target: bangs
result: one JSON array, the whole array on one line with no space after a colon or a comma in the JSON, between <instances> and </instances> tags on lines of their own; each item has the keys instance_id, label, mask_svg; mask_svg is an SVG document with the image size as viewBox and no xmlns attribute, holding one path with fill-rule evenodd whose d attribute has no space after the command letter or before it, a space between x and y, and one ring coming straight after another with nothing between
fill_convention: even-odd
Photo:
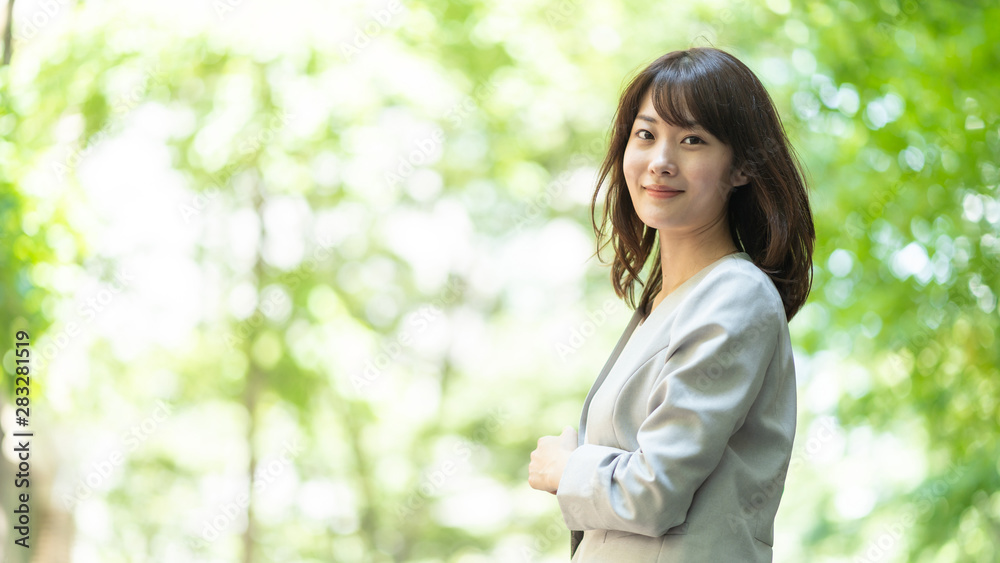
<instances>
[{"instance_id":1,"label":"bangs","mask_svg":"<svg viewBox=\"0 0 1000 563\"><path fill-rule=\"evenodd\" d=\"M681 56L671 60L653 75L648 86L653 106L660 118L672 126L688 128L699 126L726 144L731 143L724 124L728 121L723 114L724 105L717 100L725 89L724 85L715 83L714 77L718 73L708 72L702 60L697 62L686 56Z\"/></svg>"}]
</instances>

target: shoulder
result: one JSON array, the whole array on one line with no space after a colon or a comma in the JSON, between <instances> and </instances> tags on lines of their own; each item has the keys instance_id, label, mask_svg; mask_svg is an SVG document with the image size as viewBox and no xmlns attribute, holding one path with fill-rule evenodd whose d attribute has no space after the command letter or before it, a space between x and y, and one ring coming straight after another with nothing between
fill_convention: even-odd
<instances>
[{"instance_id":1,"label":"shoulder","mask_svg":"<svg viewBox=\"0 0 1000 563\"><path fill-rule=\"evenodd\" d=\"M737 256L728 256L717 265L693 288L678 307L675 329L685 330L708 324L720 326L730 333L756 329L773 334L780 332L782 327L787 325L781 298L771 279L751 261Z\"/></svg>"}]
</instances>

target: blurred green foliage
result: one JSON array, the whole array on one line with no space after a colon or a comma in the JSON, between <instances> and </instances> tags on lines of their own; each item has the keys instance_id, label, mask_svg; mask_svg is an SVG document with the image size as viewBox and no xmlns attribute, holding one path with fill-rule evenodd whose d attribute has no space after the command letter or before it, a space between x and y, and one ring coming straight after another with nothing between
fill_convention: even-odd
<instances>
[{"instance_id":1,"label":"blurred green foliage","mask_svg":"<svg viewBox=\"0 0 1000 563\"><path fill-rule=\"evenodd\" d=\"M799 361L800 435L777 524L776 561L994 561L1000 550L1000 356L996 338L1000 273L1000 118L1000 10L989 2L827 2L589 3L561 0L548 2L388 2L384 7L226 4L195 30L135 9L66 5L63 22L16 44L12 66L1 68L0 328L33 330L42 360L34 383L39 425L54 448L37 486L46 500L38 530L54 539L34 560L80 560L411 561L565 560L569 540L554 499L526 487L526 466L537 437L576 424L583 399L628 315L593 316L612 296L607 270L591 259L589 195L619 91L628 75L666 51L711 43L747 61L768 86L809 175L818 234L813 294L791 325ZM142 275L111 304L139 311L143 318L88 314L87 301L120 267L144 258L169 264L167 287L152 291ZM125 456L124 465L85 496L73 494L115 446L84 437L126 431L150 419L159 399L172 409ZM569 356L557 352L590 318L593 331ZM170 309L195 310L170 337ZM57 343L75 321L84 335ZM248 516L238 494L253 490ZM131 215L126 231L107 230Z\"/></svg>"}]
</instances>

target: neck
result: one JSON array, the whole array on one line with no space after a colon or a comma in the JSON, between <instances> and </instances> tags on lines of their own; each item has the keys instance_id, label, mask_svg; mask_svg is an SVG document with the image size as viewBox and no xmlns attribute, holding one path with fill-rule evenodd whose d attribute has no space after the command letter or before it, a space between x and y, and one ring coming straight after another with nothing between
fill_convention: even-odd
<instances>
[{"instance_id":1,"label":"neck","mask_svg":"<svg viewBox=\"0 0 1000 563\"><path fill-rule=\"evenodd\" d=\"M720 258L738 250L733 242L726 217L724 216L700 232L679 234L661 230L658 232L660 247L661 269L663 283L661 291L657 298L657 303L664 297L697 273Z\"/></svg>"}]
</instances>

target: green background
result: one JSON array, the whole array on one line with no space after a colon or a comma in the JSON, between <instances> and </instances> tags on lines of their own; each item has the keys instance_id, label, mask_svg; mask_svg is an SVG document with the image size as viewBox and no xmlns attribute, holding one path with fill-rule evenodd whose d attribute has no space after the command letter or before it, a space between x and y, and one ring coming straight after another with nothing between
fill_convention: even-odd
<instances>
[{"instance_id":1,"label":"green background","mask_svg":"<svg viewBox=\"0 0 1000 563\"><path fill-rule=\"evenodd\" d=\"M222 1L177 3L53 2L15 4L12 59L0 72L0 351L3 361L0 537L6 561L560 561L568 559L568 537L555 499L526 486L528 456L538 438L577 423L583 399L629 316L594 253L588 205L618 94L630 75L667 51L711 44L744 59L768 87L806 169L817 230L814 288L807 305L790 323L797 362L799 421L793 461L776 523L775 562L994 562L1000 552L1000 356L998 352L1000 11L993 2L788 2L395 1L386 3ZM13 351L16 330L30 332L32 355L31 552L13 546Z\"/></svg>"}]
</instances>

